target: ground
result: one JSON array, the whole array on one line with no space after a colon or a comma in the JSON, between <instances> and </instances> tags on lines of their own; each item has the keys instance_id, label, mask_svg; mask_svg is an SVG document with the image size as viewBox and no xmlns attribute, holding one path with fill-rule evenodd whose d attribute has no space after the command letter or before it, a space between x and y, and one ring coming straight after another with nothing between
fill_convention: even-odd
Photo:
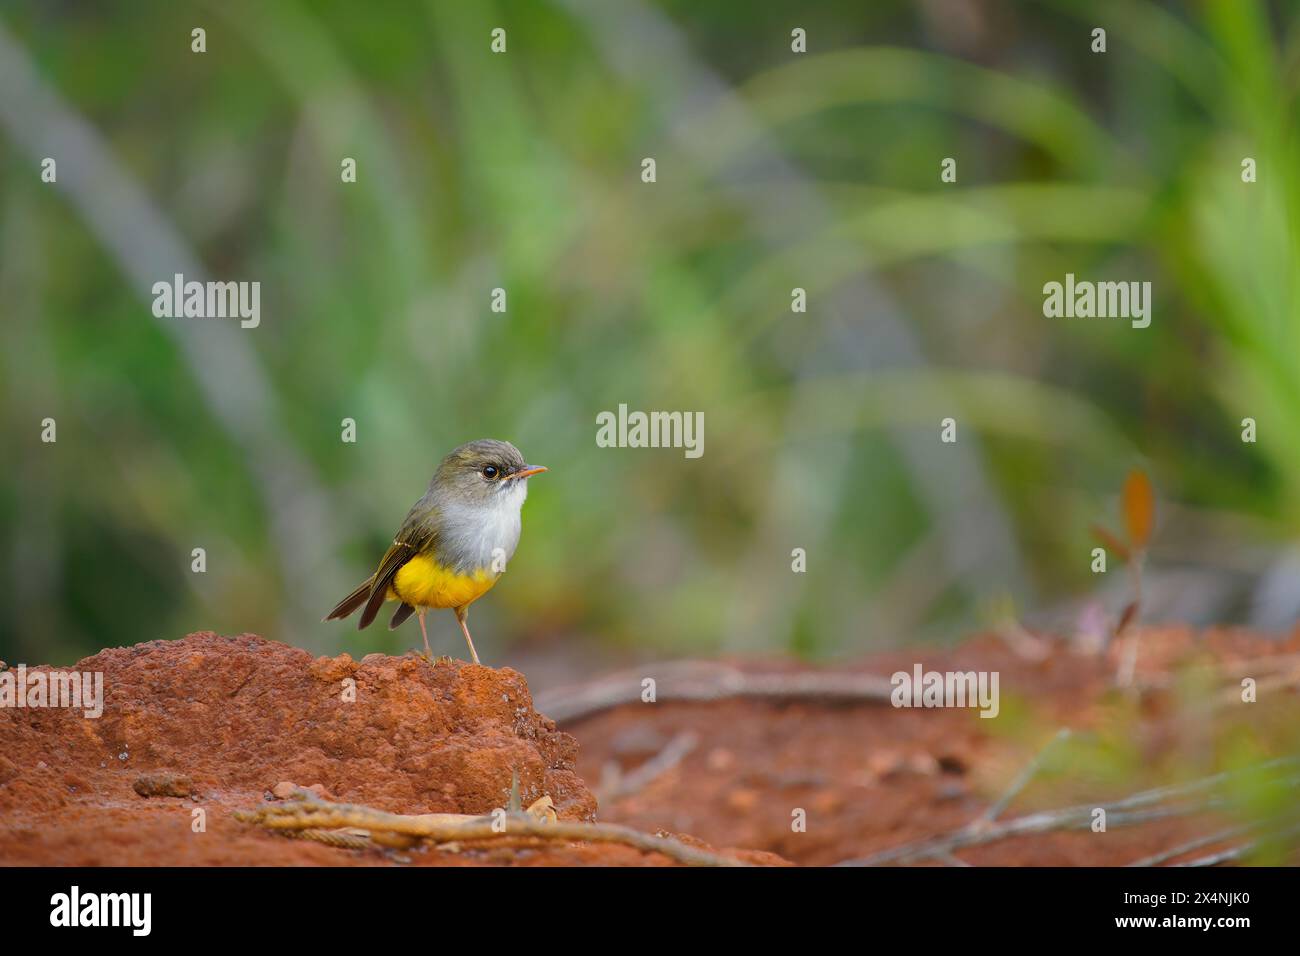
<instances>
[{"instance_id":1,"label":"ground","mask_svg":"<svg viewBox=\"0 0 1300 956\"><path fill-rule=\"evenodd\" d=\"M622 823L649 833L665 831L749 863L827 864L856 859L962 827L985 812L1061 727L1074 732L1061 760L1049 761L997 816L1004 821L1033 809L1113 801L1149 786L1204 777L1246 744L1262 757L1292 746L1300 633L1281 641L1238 632L1172 628L1141 631L1136 690L1113 687L1118 648L1092 655L1049 640L1026 644L986 636L952 650L879 655L835 671L887 677L896 670L990 670L1000 674L1001 714L990 721L971 709L902 709L873 692L858 701L792 684L789 695L673 702L668 681L653 704L629 694L618 707L565 717L562 727L536 710L523 674L446 659L429 663L414 655L322 658L252 635L224 637L209 633L100 652L74 668L105 674L106 707L98 720L64 709L0 709L0 864L161 865L280 864L373 865L573 864L658 865L671 860L625 847L595 844L406 850L345 850L271 834L232 819L232 811L257 807L296 784L335 799L399 813L487 813L506 804L516 777L523 806L548 794L562 820ZM1052 831L966 848L936 862L1006 865L1129 863L1233 822L1195 813L1109 829ZM783 680L812 671L788 662L730 662L743 671ZM1258 701L1242 702L1239 684L1245 676L1258 682Z\"/></svg>"}]
</instances>

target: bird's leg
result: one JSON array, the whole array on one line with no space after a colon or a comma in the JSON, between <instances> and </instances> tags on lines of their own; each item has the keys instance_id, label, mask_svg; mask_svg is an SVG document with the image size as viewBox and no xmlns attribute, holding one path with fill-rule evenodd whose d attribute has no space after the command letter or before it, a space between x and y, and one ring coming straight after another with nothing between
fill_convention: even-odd
<instances>
[{"instance_id":1,"label":"bird's leg","mask_svg":"<svg viewBox=\"0 0 1300 956\"><path fill-rule=\"evenodd\" d=\"M475 664L479 664L480 662L467 626L467 606L462 606L454 609L458 621L466 639L472 659Z\"/></svg>"},{"instance_id":2,"label":"bird's leg","mask_svg":"<svg viewBox=\"0 0 1300 956\"><path fill-rule=\"evenodd\" d=\"M418 618L424 642L426 660L432 661L431 649L428 641L425 620L425 616L428 610L424 608L420 608L417 613Z\"/></svg>"}]
</instances>

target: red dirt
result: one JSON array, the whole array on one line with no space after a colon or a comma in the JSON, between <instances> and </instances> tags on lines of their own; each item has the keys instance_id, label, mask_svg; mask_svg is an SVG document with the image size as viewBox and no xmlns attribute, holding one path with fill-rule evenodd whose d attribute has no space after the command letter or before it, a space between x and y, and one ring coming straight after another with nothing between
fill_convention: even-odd
<instances>
[{"instance_id":1,"label":"red dirt","mask_svg":"<svg viewBox=\"0 0 1300 956\"><path fill-rule=\"evenodd\" d=\"M1035 808L1118 798L1152 785L1211 773L1230 741L1248 738L1261 755L1284 750L1296 706L1295 680L1282 680L1252 705L1230 704L1241 676L1257 676L1263 688L1279 657L1300 652L1300 632L1282 643L1238 632L1144 631L1138 677L1149 685L1138 700L1111 689L1116 657L1079 656L1057 645L1044 661L1024 660L990 637L954 650L881 655L854 669L886 676L920 661L927 669L1000 671L1003 717L984 721L972 710L893 709L886 703L839 704L725 699L708 703L638 702L567 724L563 733L536 710L522 674L453 661L426 662L416 657L323 658L251 635L228 638L209 633L100 652L74 668L105 673L105 710L97 720L63 709L0 709L0 865L372 864L662 865L666 858L612 845L387 852L342 850L274 835L234 821L230 811L257 807L281 781L319 788L330 798L402 813L483 813L504 805L516 770L524 805L547 793L563 819L592 820L597 800L584 782L634 770L684 732L697 742L680 763L633 792L601 800L600 819L654 832L690 833L751 862L823 864L861 856L960 827L981 813L1059 726L1069 727L1131 757L1130 773L1102 778L1090 765L1035 781L1003 814L1004 818ZM961 860L977 864L1115 864L1165 848L1223 823L1184 817L1097 833L1053 832L961 851ZM1168 679L1210 673L1211 698L1228 693L1210 720L1204 697L1182 695ZM790 827L794 808L807 811L806 833ZM206 812L206 833L191 832L195 809ZM347 678L356 680L356 702L341 699ZM749 670L799 670L784 662Z\"/></svg>"},{"instance_id":2,"label":"red dirt","mask_svg":"<svg viewBox=\"0 0 1300 956\"><path fill-rule=\"evenodd\" d=\"M1025 660L996 638L980 638L951 651L906 651L876 656L852 670L887 676L921 661L926 670L999 670L1003 717L988 721L969 709L895 709L885 702L844 705L746 700L692 703L637 704L564 724L582 742L578 768L600 796L596 781L629 773L682 734L694 734L699 741L679 765L628 796L601 799L600 818L642 829L685 830L713 843L767 850L799 864L823 865L858 858L958 829L982 814L1059 728L1068 727L1102 754L1124 753L1131 763L1125 775L1103 774L1091 766L1072 766L1053 777L1041 773L1000 815L1003 820L1034 810L1115 800L1152 786L1191 780L1223 768L1214 761L1248 739L1260 757L1297 750L1295 723L1300 630L1284 642L1235 631L1200 633L1182 627L1143 631L1137 677L1148 686L1137 701L1113 688L1119 647L1108 656L1081 656L1055 644L1044 661ZM1128 827L1039 834L962 850L958 858L974 865L1124 865L1232 823L1191 816ZM1185 694L1163 684L1213 671L1212 694ZM1243 705L1238 684L1244 675L1260 680L1260 701ZM792 831L792 810L806 810L807 832ZM763 668L752 662L742 666L749 672L792 670L784 661ZM1280 660L1284 666L1275 691L1265 685ZM1206 697L1222 702L1210 718Z\"/></svg>"},{"instance_id":3,"label":"red dirt","mask_svg":"<svg viewBox=\"0 0 1300 956\"><path fill-rule=\"evenodd\" d=\"M596 801L575 772L576 741L534 710L526 681L518 672L443 659L431 665L416 657L313 658L307 652L251 635L228 637L199 632L179 641L157 641L101 652L74 665L77 672L104 672L103 716L88 720L79 709L0 709L0 864L133 865L312 864L381 863L394 857L378 852L344 851L257 831L232 819L230 811L257 807L284 781L316 789L333 799L400 813L486 813L507 803L515 771L523 805L549 794L561 819L591 820ZM504 851L409 852L410 862L456 864L477 862L634 864L666 861L618 846L562 847ZM196 808L206 815L206 832L191 831ZM355 702L344 701L348 681L355 682Z\"/></svg>"}]
</instances>

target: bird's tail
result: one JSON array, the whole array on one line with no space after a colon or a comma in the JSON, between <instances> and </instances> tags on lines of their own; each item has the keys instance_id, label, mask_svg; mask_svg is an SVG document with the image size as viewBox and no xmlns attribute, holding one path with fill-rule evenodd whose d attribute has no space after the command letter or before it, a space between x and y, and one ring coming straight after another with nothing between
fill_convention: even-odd
<instances>
[{"instance_id":1,"label":"bird's tail","mask_svg":"<svg viewBox=\"0 0 1300 956\"><path fill-rule=\"evenodd\" d=\"M337 619L344 619L351 615L356 609L366 602L370 595L373 577L364 582L338 604L323 620L327 621Z\"/></svg>"}]
</instances>

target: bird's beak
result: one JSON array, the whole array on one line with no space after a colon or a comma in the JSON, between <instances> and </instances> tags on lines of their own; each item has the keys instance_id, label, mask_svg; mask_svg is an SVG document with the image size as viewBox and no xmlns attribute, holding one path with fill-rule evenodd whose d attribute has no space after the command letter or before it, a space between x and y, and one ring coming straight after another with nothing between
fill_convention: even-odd
<instances>
[{"instance_id":1,"label":"bird's beak","mask_svg":"<svg viewBox=\"0 0 1300 956\"><path fill-rule=\"evenodd\" d=\"M524 479L536 474L547 471L547 467L543 466L527 465L512 475L512 479Z\"/></svg>"}]
</instances>

